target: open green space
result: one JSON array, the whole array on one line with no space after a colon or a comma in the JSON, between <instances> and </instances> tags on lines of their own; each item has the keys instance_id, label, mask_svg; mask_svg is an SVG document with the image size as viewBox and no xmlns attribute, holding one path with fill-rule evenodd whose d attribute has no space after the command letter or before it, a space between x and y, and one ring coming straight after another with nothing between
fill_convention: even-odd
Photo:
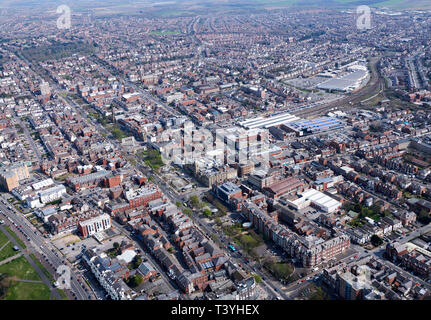
<instances>
[{"instance_id":1,"label":"open green space","mask_svg":"<svg viewBox=\"0 0 431 320\"><path fill-rule=\"evenodd\" d=\"M390 212L386 210L382 211L380 205L374 203L371 207L367 207L359 203L352 203L346 202L343 206L346 212L353 211L359 213L358 217L351 220L348 224L353 227L357 227L362 225L366 222L365 217L370 218L377 222L384 216L391 216Z\"/></svg>"},{"instance_id":2,"label":"open green space","mask_svg":"<svg viewBox=\"0 0 431 320\"><path fill-rule=\"evenodd\" d=\"M117 125L112 124L108 124L104 127L111 133L114 138L120 141L124 138L126 138L129 136Z\"/></svg>"},{"instance_id":3,"label":"open green space","mask_svg":"<svg viewBox=\"0 0 431 320\"><path fill-rule=\"evenodd\" d=\"M208 192L206 193L205 194L204 199L210 203L218 209L218 212L213 215L210 216L216 218L218 217L221 217L226 215L228 211L228 208L211 194L212 193Z\"/></svg>"},{"instance_id":4,"label":"open green space","mask_svg":"<svg viewBox=\"0 0 431 320\"><path fill-rule=\"evenodd\" d=\"M145 164L149 166L154 170L157 172L159 171L160 167L164 166L164 163L162 159L161 155L159 151L152 149L154 150L150 150L143 152L143 156Z\"/></svg>"},{"instance_id":5,"label":"open green space","mask_svg":"<svg viewBox=\"0 0 431 320\"><path fill-rule=\"evenodd\" d=\"M249 230L245 231L240 224L237 223L229 226L223 226L222 229L225 234L230 237L231 240L239 247L250 255L257 258L257 253L253 250L256 248L263 244L264 244L264 239L253 230Z\"/></svg>"},{"instance_id":6,"label":"open green space","mask_svg":"<svg viewBox=\"0 0 431 320\"><path fill-rule=\"evenodd\" d=\"M10 241L0 252L0 261L4 260L13 256L19 253L13 249L13 245Z\"/></svg>"},{"instance_id":7,"label":"open green space","mask_svg":"<svg viewBox=\"0 0 431 320\"><path fill-rule=\"evenodd\" d=\"M56 60L72 56L74 54L90 54L94 53L95 48L91 45L81 41L71 42L67 42L51 41L51 43L37 46L31 47L24 49L20 52L26 59L40 62L50 60Z\"/></svg>"},{"instance_id":8,"label":"open green space","mask_svg":"<svg viewBox=\"0 0 431 320\"><path fill-rule=\"evenodd\" d=\"M48 286L42 283L30 283L11 280L5 280L6 284L6 293L2 299L5 300L49 300L50 296L50 290Z\"/></svg>"},{"instance_id":9,"label":"open green space","mask_svg":"<svg viewBox=\"0 0 431 320\"><path fill-rule=\"evenodd\" d=\"M45 275L50 281L54 281L55 280L53 276L43 265L40 261L34 254L30 254L31 259L35 262Z\"/></svg>"},{"instance_id":10,"label":"open green space","mask_svg":"<svg viewBox=\"0 0 431 320\"><path fill-rule=\"evenodd\" d=\"M11 277L16 277L20 279L27 280L41 280L40 276L37 273L24 256L20 257L0 266L0 273L5 274Z\"/></svg>"},{"instance_id":11,"label":"open green space","mask_svg":"<svg viewBox=\"0 0 431 320\"><path fill-rule=\"evenodd\" d=\"M57 291L63 300L69 300L68 297L64 291L60 289L57 289Z\"/></svg>"},{"instance_id":12,"label":"open green space","mask_svg":"<svg viewBox=\"0 0 431 320\"><path fill-rule=\"evenodd\" d=\"M150 33L151 35L160 36L174 35L182 33L179 31L181 30L167 30L165 31L154 31Z\"/></svg>"},{"instance_id":13,"label":"open green space","mask_svg":"<svg viewBox=\"0 0 431 320\"><path fill-rule=\"evenodd\" d=\"M9 240L5 234L1 231L0 232L0 247L2 246L9 241Z\"/></svg>"},{"instance_id":14,"label":"open green space","mask_svg":"<svg viewBox=\"0 0 431 320\"><path fill-rule=\"evenodd\" d=\"M294 268L291 264L283 262L276 262L272 259L266 259L263 264L264 267L276 278L281 281L288 281L292 274L294 270Z\"/></svg>"}]
</instances>

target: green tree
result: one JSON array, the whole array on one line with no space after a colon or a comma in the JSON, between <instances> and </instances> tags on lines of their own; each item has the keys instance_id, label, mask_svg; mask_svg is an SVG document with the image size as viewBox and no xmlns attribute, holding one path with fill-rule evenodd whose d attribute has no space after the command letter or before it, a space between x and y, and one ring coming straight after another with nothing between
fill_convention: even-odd
<instances>
[{"instance_id":1,"label":"green tree","mask_svg":"<svg viewBox=\"0 0 431 320\"><path fill-rule=\"evenodd\" d=\"M216 217L215 220L215 222L217 226L221 226L222 225L222 221L221 221L220 217Z\"/></svg>"},{"instance_id":2,"label":"green tree","mask_svg":"<svg viewBox=\"0 0 431 320\"><path fill-rule=\"evenodd\" d=\"M380 246L383 242L383 241L379 236L375 235L373 235L370 240L371 240L371 242L375 247Z\"/></svg>"},{"instance_id":3,"label":"green tree","mask_svg":"<svg viewBox=\"0 0 431 320\"><path fill-rule=\"evenodd\" d=\"M431 222L430 214L424 209L423 209L419 212L418 216L418 220L423 223L427 224L427 223Z\"/></svg>"},{"instance_id":4,"label":"green tree","mask_svg":"<svg viewBox=\"0 0 431 320\"><path fill-rule=\"evenodd\" d=\"M196 195L192 195L190 198L190 204L195 208L200 208L201 206L201 202L198 196Z\"/></svg>"},{"instance_id":5,"label":"green tree","mask_svg":"<svg viewBox=\"0 0 431 320\"><path fill-rule=\"evenodd\" d=\"M261 283L262 281L262 280L261 276L257 275L258 274L253 274L253 278L254 277L256 283Z\"/></svg>"},{"instance_id":6,"label":"green tree","mask_svg":"<svg viewBox=\"0 0 431 320\"><path fill-rule=\"evenodd\" d=\"M131 288L135 288L142 284L143 280L143 276L139 274L134 275L136 276L130 277L128 278L126 282Z\"/></svg>"},{"instance_id":7,"label":"green tree","mask_svg":"<svg viewBox=\"0 0 431 320\"><path fill-rule=\"evenodd\" d=\"M208 218L212 216L212 214L211 210L209 210L208 208L203 210L203 215Z\"/></svg>"},{"instance_id":8,"label":"green tree","mask_svg":"<svg viewBox=\"0 0 431 320\"><path fill-rule=\"evenodd\" d=\"M137 269L142 262L142 257L140 255L136 255L133 259L133 265L134 269Z\"/></svg>"},{"instance_id":9,"label":"green tree","mask_svg":"<svg viewBox=\"0 0 431 320\"><path fill-rule=\"evenodd\" d=\"M183 213L190 217L192 216L193 212L191 209L187 208L186 207L183 211Z\"/></svg>"},{"instance_id":10,"label":"green tree","mask_svg":"<svg viewBox=\"0 0 431 320\"><path fill-rule=\"evenodd\" d=\"M328 300L328 296L323 290L321 287L315 287L315 291L313 293L310 297L309 300Z\"/></svg>"}]
</instances>

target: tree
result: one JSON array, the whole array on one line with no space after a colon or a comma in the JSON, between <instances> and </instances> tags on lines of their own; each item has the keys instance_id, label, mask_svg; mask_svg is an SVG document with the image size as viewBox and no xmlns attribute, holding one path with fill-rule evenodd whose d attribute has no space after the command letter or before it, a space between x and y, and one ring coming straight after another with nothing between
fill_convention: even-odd
<instances>
[{"instance_id":1,"label":"tree","mask_svg":"<svg viewBox=\"0 0 431 320\"><path fill-rule=\"evenodd\" d=\"M215 218L215 222L217 226L221 226L222 224L220 217L216 217L218 218Z\"/></svg>"},{"instance_id":2,"label":"tree","mask_svg":"<svg viewBox=\"0 0 431 320\"><path fill-rule=\"evenodd\" d=\"M372 211L376 214L380 214L381 210L381 206L378 204L376 203L371 206Z\"/></svg>"},{"instance_id":3,"label":"tree","mask_svg":"<svg viewBox=\"0 0 431 320\"><path fill-rule=\"evenodd\" d=\"M183 213L190 217L193 213L193 211L191 209L187 208L186 207L183 211Z\"/></svg>"},{"instance_id":4,"label":"tree","mask_svg":"<svg viewBox=\"0 0 431 320\"><path fill-rule=\"evenodd\" d=\"M198 196L196 195L192 195L190 198L190 204L195 208L199 208L201 207L201 203Z\"/></svg>"},{"instance_id":5,"label":"tree","mask_svg":"<svg viewBox=\"0 0 431 320\"><path fill-rule=\"evenodd\" d=\"M133 265L134 269L138 268L139 266L142 262L142 257L138 255L136 255L133 259Z\"/></svg>"},{"instance_id":6,"label":"tree","mask_svg":"<svg viewBox=\"0 0 431 320\"><path fill-rule=\"evenodd\" d=\"M139 274L136 274L136 275L127 279L127 284L132 288L138 287L143 281L143 276Z\"/></svg>"},{"instance_id":7,"label":"tree","mask_svg":"<svg viewBox=\"0 0 431 320\"><path fill-rule=\"evenodd\" d=\"M261 276L257 275L258 274L253 274L253 276L255 280L255 281L258 285L261 281L262 283L262 280Z\"/></svg>"},{"instance_id":8,"label":"tree","mask_svg":"<svg viewBox=\"0 0 431 320\"><path fill-rule=\"evenodd\" d=\"M113 245L114 248L117 249L118 249L120 245L119 244L118 242L114 242Z\"/></svg>"},{"instance_id":9,"label":"tree","mask_svg":"<svg viewBox=\"0 0 431 320\"><path fill-rule=\"evenodd\" d=\"M182 205L180 201L176 201L176 205L177 207L181 207L181 205Z\"/></svg>"},{"instance_id":10,"label":"tree","mask_svg":"<svg viewBox=\"0 0 431 320\"><path fill-rule=\"evenodd\" d=\"M371 242L375 247L380 246L383 242L383 241L379 236L375 235L373 235L370 240L371 240Z\"/></svg>"},{"instance_id":11,"label":"tree","mask_svg":"<svg viewBox=\"0 0 431 320\"><path fill-rule=\"evenodd\" d=\"M203 215L208 218L212 216L212 214L211 210L207 209L204 209L203 211Z\"/></svg>"},{"instance_id":12,"label":"tree","mask_svg":"<svg viewBox=\"0 0 431 320\"><path fill-rule=\"evenodd\" d=\"M321 287L315 287L315 290L309 299L310 300L328 300L328 296L323 290Z\"/></svg>"},{"instance_id":13,"label":"tree","mask_svg":"<svg viewBox=\"0 0 431 320\"><path fill-rule=\"evenodd\" d=\"M419 212L418 216L418 220L423 223L427 223L426 224L430 222L431 218L430 219L430 214L424 209L423 209Z\"/></svg>"}]
</instances>

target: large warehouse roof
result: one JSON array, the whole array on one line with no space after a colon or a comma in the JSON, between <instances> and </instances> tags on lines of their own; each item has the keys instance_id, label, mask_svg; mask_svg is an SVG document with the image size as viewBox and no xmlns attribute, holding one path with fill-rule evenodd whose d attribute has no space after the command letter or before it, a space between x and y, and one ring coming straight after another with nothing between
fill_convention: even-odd
<instances>
[{"instance_id":1,"label":"large warehouse roof","mask_svg":"<svg viewBox=\"0 0 431 320\"><path fill-rule=\"evenodd\" d=\"M296 116L292 115L288 113L284 113L282 114L265 118L263 117L259 117L252 119L251 119L238 123L242 126L249 129L258 128L267 128L291 122L301 119Z\"/></svg>"},{"instance_id":2,"label":"large warehouse roof","mask_svg":"<svg viewBox=\"0 0 431 320\"><path fill-rule=\"evenodd\" d=\"M302 197L308 200L309 200L318 206L324 211L329 213L333 212L338 209L341 205L342 204L338 201L328 196L321 192L314 189L309 189L301 194Z\"/></svg>"},{"instance_id":3,"label":"large warehouse roof","mask_svg":"<svg viewBox=\"0 0 431 320\"><path fill-rule=\"evenodd\" d=\"M294 129L299 131L301 130L305 130L313 132L314 131L320 131L327 130L333 128L338 128L344 125L344 123L340 120L335 118L329 117L320 117L320 118L309 120L301 120L290 123L289 126L290 127Z\"/></svg>"},{"instance_id":4,"label":"large warehouse roof","mask_svg":"<svg viewBox=\"0 0 431 320\"><path fill-rule=\"evenodd\" d=\"M365 79L368 73L368 70L358 70L336 79L331 79L320 84L318 86L319 89L330 90L343 91L347 91L352 90L358 87L363 79Z\"/></svg>"}]
</instances>

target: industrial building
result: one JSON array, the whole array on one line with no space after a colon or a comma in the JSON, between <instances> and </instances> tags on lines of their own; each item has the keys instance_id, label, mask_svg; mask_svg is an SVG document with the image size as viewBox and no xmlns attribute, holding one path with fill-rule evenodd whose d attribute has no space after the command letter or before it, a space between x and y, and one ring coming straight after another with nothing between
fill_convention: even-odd
<instances>
[{"instance_id":1,"label":"industrial building","mask_svg":"<svg viewBox=\"0 0 431 320\"><path fill-rule=\"evenodd\" d=\"M261 128L265 128L267 129L271 127L278 126L278 125L290 123L290 122L299 120L300 118L294 115L288 113L284 113L282 114L281 114L265 118L263 117L259 117L240 122L239 124L243 127L249 129Z\"/></svg>"},{"instance_id":2,"label":"industrial building","mask_svg":"<svg viewBox=\"0 0 431 320\"><path fill-rule=\"evenodd\" d=\"M341 128L345 125L344 122L338 119L330 117L322 117L317 119L307 120L301 120L292 122L287 125L287 129L294 131L297 135L301 136L305 134L309 134L313 133L320 132Z\"/></svg>"},{"instance_id":3,"label":"industrial building","mask_svg":"<svg viewBox=\"0 0 431 320\"><path fill-rule=\"evenodd\" d=\"M338 201L328 196L321 192L314 189L310 189L298 195L301 196L294 200L287 200L287 204L292 207L298 210L302 209L310 205L312 205L318 208L322 211L327 213L331 213L337 210L341 207L341 202Z\"/></svg>"},{"instance_id":4,"label":"industrial building","mask_svg":"<svg viewBox=\"0 0 431 320\"><path fill-rule=\"evenodd\" d=\"M368 71L359 69L352 72L342 77L328 80L318 85L316 88L330 91L349 92L353 91L359 88L362 82L366 79L368 75Z\"/></svg>"}]
</instances>

